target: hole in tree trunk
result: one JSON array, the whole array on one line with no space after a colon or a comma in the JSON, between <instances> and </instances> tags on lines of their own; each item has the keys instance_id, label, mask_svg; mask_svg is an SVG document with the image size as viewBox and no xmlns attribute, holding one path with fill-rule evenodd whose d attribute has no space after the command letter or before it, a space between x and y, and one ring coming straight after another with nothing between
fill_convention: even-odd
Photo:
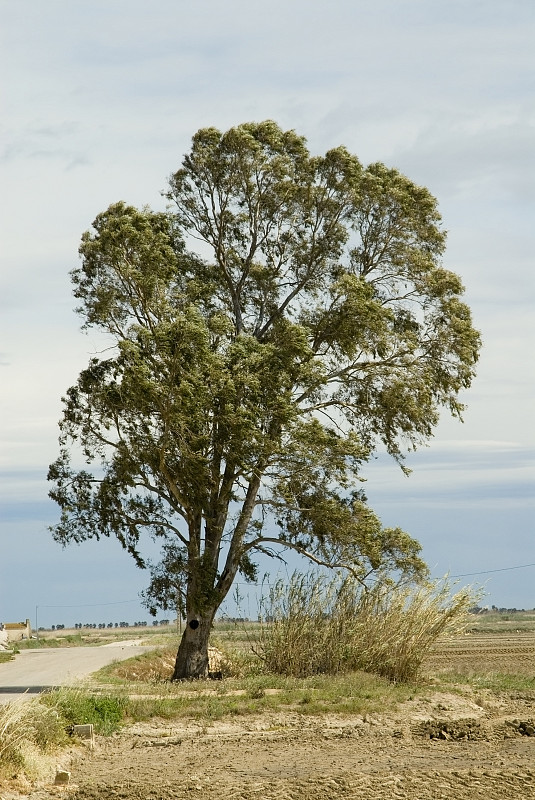
<instances>
[{"instance_id":1,"label":"hole in tree trunk","mask_svg":"<svg viewBox=\"0 0 535 800\"><path fill-rule=\"evenodd\" d=\"M199 626L199 621L195 619L193 619L189 622L189 626L192 630L196 630Z\"/></svg>"}]
</instances>

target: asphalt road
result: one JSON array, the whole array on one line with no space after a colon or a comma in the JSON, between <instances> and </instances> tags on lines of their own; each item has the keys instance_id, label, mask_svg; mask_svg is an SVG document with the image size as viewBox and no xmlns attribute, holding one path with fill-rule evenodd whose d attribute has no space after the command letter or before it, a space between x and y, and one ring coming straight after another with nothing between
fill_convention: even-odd
<instances>
[{"instance_id":1,"label":"asphalt road","mask_svg":"<svg viewBox=\"0 0 535 800\"><path fill-rule=\"evenodd\" d=\"M0 663L0 704L8 703L20 698L29 698L49 688L78 684L98 669L114 661L124 660L154 648L139 645L137 639L99 646L77 647L55 649L47 648L21 651L12 662Z\"/></svg>"}]
</instances>

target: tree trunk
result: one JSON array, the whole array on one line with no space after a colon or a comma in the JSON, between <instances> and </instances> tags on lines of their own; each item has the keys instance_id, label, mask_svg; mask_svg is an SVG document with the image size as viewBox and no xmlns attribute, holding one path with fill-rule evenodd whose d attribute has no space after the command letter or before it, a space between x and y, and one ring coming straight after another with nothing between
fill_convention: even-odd
<instances>
[{"instance_id":1,"label":"tree trunk","mask_svg":"<svg viewBox=\"0 0 535 800\"><path fill-rule=\"evenodd\" d=\"M189 615L178 650L172 680L174 681L201 678L207 678L209 665L208 656L208 646L211 627L215 613L215 609L198 615Z\"/></svg>"}]
</instances>

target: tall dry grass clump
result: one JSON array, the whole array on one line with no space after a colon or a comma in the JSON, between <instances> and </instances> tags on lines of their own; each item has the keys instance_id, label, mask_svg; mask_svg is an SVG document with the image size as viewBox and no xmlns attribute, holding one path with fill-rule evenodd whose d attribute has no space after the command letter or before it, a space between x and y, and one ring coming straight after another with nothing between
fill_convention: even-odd
<instances>
[{"instance_id":1,"label":"tall dry grass clump","mask_svg":"<svg viewBox=\"0 0 535 800\"><path fill-rule=\"evenodd\" d=\"M440 638L459 634L464 630L468 621L468 610L472 607L477 596L471 587L465 587L452 595L450 586L447 581L440 581L418 587L406 587L402 588L380 587L361 597L358 612L358 624L355 631L358 638L359 664L361 669L381 675L395 681L413 681L420 672L422 663L436 641Z\"/></svg>"},{"instance_id":2,"label":"tall dry grass clump","mask_svg":"<svg viewBox=\"0 0 535 800\"><path fill-rule=\"evenodd\" d=\"M294 573L287 585L281 579L270 589L268 597L263 599L260 617L262 621L258 644L254 649L268 671L289 676L300 677L324 673L335 674L345 671L350 657L349 649L353 639L351 628L354 615L347 616L347 609L342 609L340 601L345 586L336 580L328 580L325 575Z\"/></svg>"},{"instance_id":3,"label":"tall dry grass clump","mask_svg":"<svg viewBox=\"0 0 535 800\"><path fill-rule=\"evenodd\" d=\"M52 753L67 740L63 721L55 709L42 705L38 699L15 701L6 705L0 705L0 778L11 778L15 775L22 775L30 779L38 779L49 767L49 759L45 756Z\"/></svg>"},{"instance_id":4,"label":"tall dry grass clump","mask_svg":"<svg viewBox=\"0 0 535 800\"><path fill-rule=\"evenodd\" d=\"M435 641L440 637L457 633L466 625L468 610L479 596L469 586L452 595L449 583L445 580L419 586L401 587L382 582L366 592L354 579L340 576L329 579L325 575L294 573L288 584L278 581L262 604L262 625L256 653L270 672L298 677L304 677L316 674L337 674L357 670L363 670L397 681L410 681L417 677L423 661Z\"/></svg>"}]
</instances>

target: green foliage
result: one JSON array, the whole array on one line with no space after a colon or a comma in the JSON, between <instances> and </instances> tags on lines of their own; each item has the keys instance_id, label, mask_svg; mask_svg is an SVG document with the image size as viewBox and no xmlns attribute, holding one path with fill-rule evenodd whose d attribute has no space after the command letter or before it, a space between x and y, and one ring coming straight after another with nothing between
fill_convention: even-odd
<instances>
[{"instance_id":1,"label":"green foliage","mask_svg":"<svg viewBox=\"0 0 535 800\"><path fill-rule=\"evenodd\" d=\"M471 614L470 625L470 630L475 633L490 633L495 634L500 633L505 635L520 632L535 632L535 612L517 610L509 613L497 612L487 612L479 614Z\"/></svg>"},{"instance_id":2,"label":"green foliage","mask_svg":"<svg viewBox=\"0 0 535 800\"><path fill-rule=\"evenodd\" d=\"M352 578L330 578L320 575L294 573L288 585L280 581L271 589L263 610L264 626L256 650L267 670L275 673L300 677L318 674L338 674L356 670L363 670L397 681L409 682L417 678L423 661L434 643L440 636L456 633L467 625L467 611L478 596L467 587L452 596L447 582L415 587L402 587L380 582L370 591L366 591Z\"/></svg>"},{"instance_id":3,"label":"green foliage","mask_svg":"<svg viewBox=\"0 0 535 800\"><path fill-rule=\"evenodd\" d=\"M67 725L93 724L96 732L105 735L109 735L118 729L124 720L128 704L127 697L112 695L93 695L81 689L62 689L43 695L43 702L55 708Z\"/></svg>"},{"instance_id":4,"label":"green foliage","mask_svg":"<svg viewBox=\"0 0 535 800\"><path fill-rule=\"evenodd\" d=\"M243 124L224 133L209 127L194 135L191 149L169 181L169 211L157 212L116 203L97 216L92 230L82 236L81 265L71 274L84 326L100 329L111 346L104 356L94 357L64 398L59 457L49 470L52 497L62 510L52 535L62 544L113 535L143 568L142 541L146 534L162 542L162 565L151 565L153 579L145 597L149 608L184 605L189 616L204 616L208 625L239 571L254 580L256 554L291 548L321 565L347 567L358 580L393 571L406 579L426 573L417 542L398 529L383 530L359 489L363 465L381 445L402 465L404 452L430 438L442 406L460 417L459 391L470 385L480 346L459 278L440 264L446 241L434 197L397 171L378 163L365 167L342 146L312 157L303 138L270 122ZM185 245L200 239L203 258ZM88 469L73 465L82 454Z\"/></svg>"}]
</instances>

